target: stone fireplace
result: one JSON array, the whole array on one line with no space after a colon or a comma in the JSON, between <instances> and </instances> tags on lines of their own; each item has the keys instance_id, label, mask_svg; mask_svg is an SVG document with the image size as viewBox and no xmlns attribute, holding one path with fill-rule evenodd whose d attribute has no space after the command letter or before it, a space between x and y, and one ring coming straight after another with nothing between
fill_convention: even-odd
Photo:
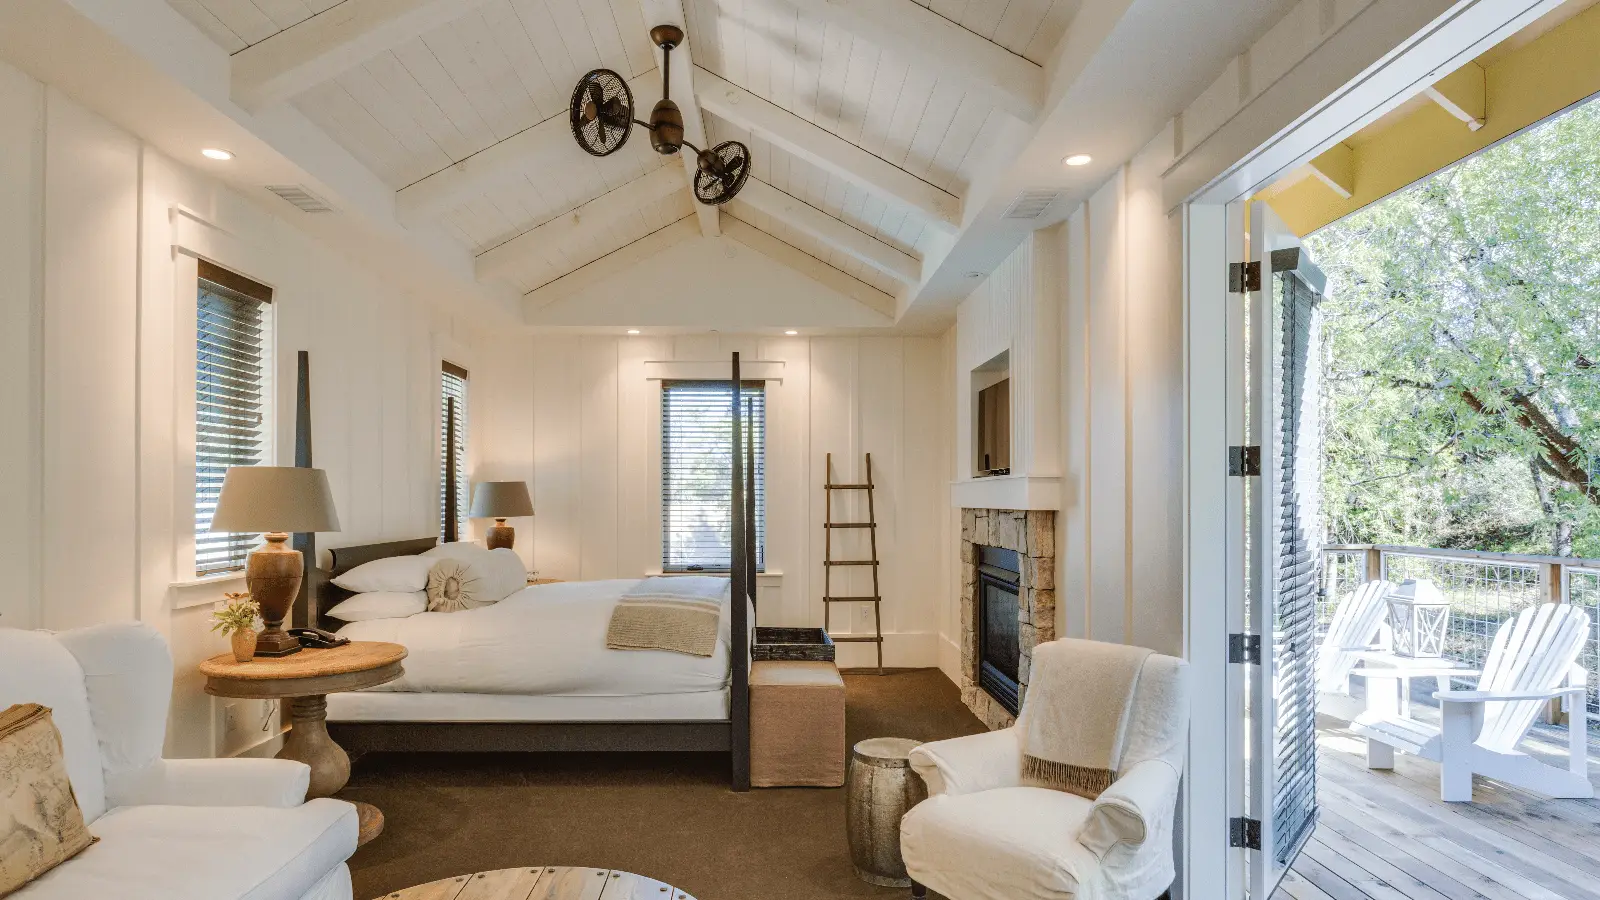
<instances>
[{"instance_id":1,"label":"stone fireplace","mask_svg":"<svg viewBox=\"0 0 1600 900\"><path fill-rule=\"evenodd\" d=\"M986 583L991 597L1005 601L1009 553L984 553L985 549L1015 552L1017 621L1015 631L1017 700L1025 699L1033 649L1038 643L1055 640L1055 511L1047 510L963 509L961 543L962 578L961 601L961 701L992 730L1009 726L1016 718L1008 708L1004 676L996 689L996 670L1008 667L999 660L1007 655L1013 632L991 618L988 629L992 637L987 673L983 641L985 632L984 601Z\"/></svg>"}]
</instances>

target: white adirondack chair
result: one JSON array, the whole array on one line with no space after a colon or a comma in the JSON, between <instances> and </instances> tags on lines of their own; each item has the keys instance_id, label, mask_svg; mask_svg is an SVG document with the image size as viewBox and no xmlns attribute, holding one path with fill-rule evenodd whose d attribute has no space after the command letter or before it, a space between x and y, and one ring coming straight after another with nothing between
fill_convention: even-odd
<instances>
[{"instance_id":1,"label":"white adirondack chair","mask_svg":"<svg viewBox=\"0 0 1600 900\"><path fill-rule=\"evenodd\" d=\"M1353 673L1368 678L1367 709L1352 724L1352 730L1368 739L1368 768L1392 768L1395 748L1440 763L1442 800L1471 801L1474 772L1558 798L1590 799L1595 795L1587 773L1587 731L1584 710L1587 675L1576 659L1590 634L1591 618L1580 608L1565 604L1543 604L1523 611L1497 631L1482 673L1454 670L1360 668ZM1516 749L1547 702L1564 696L1577 707L1569 728L1568 765L1565 770L1539 761ZM1439 690L1433 695L1441 704L1441 729L1396 713L1398 688L1408 685L1410 677L1438 677L1442 680L1477 676L1476 690Z\"/></svg>"},{"instance_id":2,"label":"white adirondack chair","mask_svg":"<svg viewBox=\"0 0 1600 900\"><path fill-rule=\"evenodd\" d=\"M1322 691L1349 693L1349 679L1363 653L1389 649L1388 630L1386 623L1386 596L1396 588L1390 581L1372 580L1362 584L1337 607L1318 652L1318 689Z\"/></svg>"}]
</instances>

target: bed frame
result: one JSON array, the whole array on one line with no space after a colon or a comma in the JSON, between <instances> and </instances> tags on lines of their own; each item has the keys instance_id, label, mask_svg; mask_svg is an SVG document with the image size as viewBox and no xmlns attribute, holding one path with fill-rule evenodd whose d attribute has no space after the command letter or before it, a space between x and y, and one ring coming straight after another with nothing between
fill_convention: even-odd
<instances>
[{"instance_id":1,"label":"bed frame","mask_svg":"<svg viewBox=\"0 0 1600 900\"><path fill-rule=\"evenodd\" d=\"M327 722L330 735L352 755L380 751L433 751L456 752L495 751L713 751L730 753L730 785L735 792L750 790L749 728L750 614L756 601L753 446L744 446L739 353L731 354L732 409L731 598L731 633L729 718L705 720L498 722ZM362 564L381 558L419 554L438 545L437 537L332 549L329 569L312 573L310 590L303 592L296 619L332 631L342 624L322 612L351 595L331 583L331 579Z\"/></svg>"}]
</instances>

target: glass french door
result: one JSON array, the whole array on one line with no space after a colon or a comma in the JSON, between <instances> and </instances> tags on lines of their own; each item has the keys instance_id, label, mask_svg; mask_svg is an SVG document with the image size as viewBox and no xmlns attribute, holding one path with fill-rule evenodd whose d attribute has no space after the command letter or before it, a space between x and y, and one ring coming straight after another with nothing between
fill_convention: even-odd
<instances>
[{"instance_id":1,"label":"glass french door","mask_svg":"<svg viewBox=\"0 0 1600 900\"><path fill-rule=\"evenodd\" d=\"M1320 431L1318 390L1319 306L1327 283L1299 240L1263 201L1251 204L1248 233L1249 260L1259 266L1259 277L1246 284L1245 341L1247 445L1259 446L1259 474L1246 477L1245 607L1242 618L1249 636L1259 641L1247 654L1260 662L1242 664L1246 724L1242 749L1246 764L1245 816L1237 828L1245 842L1250 897L1262 900L1272 895L1317 823L1315 608L1320 560L1319 493Z\"/></svg>"}]
</instances>

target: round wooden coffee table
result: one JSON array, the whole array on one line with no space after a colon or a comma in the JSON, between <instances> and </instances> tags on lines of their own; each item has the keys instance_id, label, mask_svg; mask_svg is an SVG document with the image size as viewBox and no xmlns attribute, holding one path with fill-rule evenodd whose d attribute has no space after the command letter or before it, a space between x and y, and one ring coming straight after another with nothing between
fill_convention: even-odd
<instances>
[{"instance_id":1,"label":"round wooden coffee table","mask_svg":"<svg viewBox=\"0 0 1600 900\"><path fill-rule=\"evenodd\" d=\"M246 699L288 700L291 728L277 757L302 762L311 768L307 799L331 796L346 786L351 771L347 752L329 737L326 726L326 694L378 686L402 676L406 648L394 643L357 641L341 647L324 649L308 648L286 657L259 657L240 664L228 653L202 661L199 671L207 677L206 692L216 696ZM369 804L357 803L363 844L377 836L383 829L383 814Z\"/></svg>"},{"instance_id":2,"label":"round wooden coffee table","mask_svg":"<svg viewBox=\"0 0 1600 900\"><path fill-rule=\"evenodd\" d=\"M512 897L534 900L695 900L689 894L653 879L619 870L588 868L535 866L497 870L453 877L387 894L374 900L497 900Z\"/></svg>"}]
</instances>

